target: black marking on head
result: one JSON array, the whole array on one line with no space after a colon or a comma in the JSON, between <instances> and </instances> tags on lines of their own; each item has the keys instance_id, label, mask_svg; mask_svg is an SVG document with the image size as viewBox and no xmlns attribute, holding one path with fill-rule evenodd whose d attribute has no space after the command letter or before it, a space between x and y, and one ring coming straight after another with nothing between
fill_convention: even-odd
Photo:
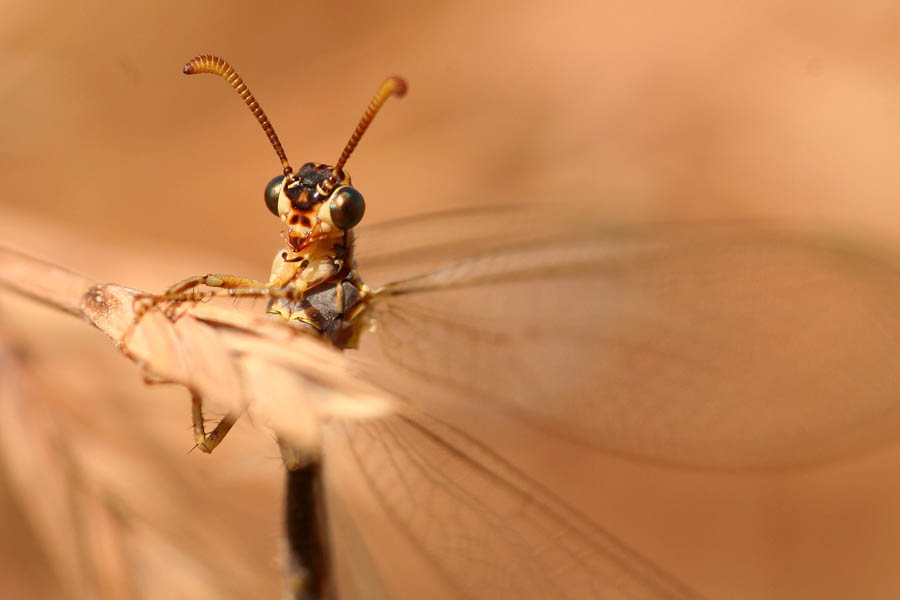
<instances>
[{"instance_id":1,"label":"black marking on head","mask_svg":"<svg viewBox=\"0 0 900 600\"><path fill-rule=\"evenodd\" d=\"M324 199L315 197L316 187L325 181L330 176L332 167L312 162L302 165L296 175L292 184L286 189L286 193L291 202L292 207L298 211L307 212Z\"/></svg>"},{"instance_id":2,"label":"black marking on head","mask_svg":"<svg viewBox=\"0 0 900 600\"><path fill-rule=\"evenodd\" d=\"M285 192L291 202L292 207L296 210L303 212L307 212L327 198L316 197L316 188L330 177L333 167L328 165L310 162L301 166L295 176L292 184L287 186ZM350 179L348 175L342 171L338 185L349 185Z\"/></svg>"},{"instance_id":3,"label":"black marking on head","mask_svg":"<svg viewBox=\"0 0 900 600\"><path fill-rule=\"evenodd\" d=\"M314 190L305 187L301 184L288 185L285 192L291 203L292 208L298 211L305 212L310 210L319 202L311 200Z\"/></svg>"},{"instance_id":4,"label":"black marking on head","mask_svg":"<svg viewBox=\"0 0 900 600\"><path fill-rule=\"evenodd\" d=\"M300 215L296 213L295 213L291 215L290 219L290 223L291 225L295 225L300 219ZM307 217L303 217L304 219Z\"/></svg>"},{"instance_id":5,"label":"black marking on head","mask_svg":"<svg viewBox=\"0 0 900 600\"><path fill-rule=\"evenodd\" d=\"M334 256L337 258L341 258L345 255L346 250L345 246L341 244L334 244L333 247Z\"/></svg>"},{"instance_id":6,"label":"black marking on head","mask_svg":"<svg viewBox=\"0 0 900 600\"><path fill-rule=\"evenodd\" d=\"M310 227L311 223L309 218L305 216L301 216L300 219L301 224L305 227Z\"/></svg>"},{"instance_id":7,"label":"black marking on head","mask_svg":"<svg viewBox=\"0 0 900 600\"><path fill-rule=\"evenodd\" d=\"M297 174L297 178L301 181L301 185L306 188L314 190L316 186L324 182L331 174L332 167L324 164L310 162L301 166Z\"/></svg>"}]
</instances>

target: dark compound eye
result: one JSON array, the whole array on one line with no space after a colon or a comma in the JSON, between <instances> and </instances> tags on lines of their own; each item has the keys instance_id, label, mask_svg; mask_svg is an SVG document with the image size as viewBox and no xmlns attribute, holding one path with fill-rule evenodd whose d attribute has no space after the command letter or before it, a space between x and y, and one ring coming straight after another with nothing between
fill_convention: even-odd
<instances>
[{"instance_id":1,"label":"dark compound eye","mask_svg":"<svg viewBox=\"0 0 900 600\"><path fill-rule=\"evenodd\" d=\"M365 211L365 203L363 197L355 188L348 186L338 187L332 194L330 201L330 213L332 222L340 229L345 230L351 229L361 221Z\"/></svg>"},{"instance_id":2,"label":"dark compound eye","mask_svg":"<svg viewBox=\"0 0 900 600\"><path fill-rule=\"evenodd\" d=\"M278 202L285 176L281 175L272 179L266 186L264 195L266 205L270 211L276 216L278 216Z\"/></svg>"}]
</instances>

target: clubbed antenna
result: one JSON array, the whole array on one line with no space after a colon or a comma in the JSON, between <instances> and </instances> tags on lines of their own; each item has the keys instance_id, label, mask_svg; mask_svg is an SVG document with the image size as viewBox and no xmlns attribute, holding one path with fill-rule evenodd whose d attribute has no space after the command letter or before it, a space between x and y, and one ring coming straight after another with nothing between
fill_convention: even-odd
<instances>
[{"instance_id":1,"label":"clubbed antenna","mask_svg":"<svg viewBox=\"0 0 900 600\"><path fill-rule=\"evenodd\" d=\"M205 54L193 58L183 67L183 72L188 75L200 73L212 73L222 76L242 98L262 127L282 163L285 177L290 177L293 171L290 166L284 150L272 125L245 83L231 65L223 59L213 55Z\"/></svg>"},{"instance_id":2,"label":"clubbed antenna","mask_svg":"<svg viewBox=\"0 0 900 600\"><path fill-rule=\"evenodd\" d=\"M340 179L340 173L343 167L384 102L391 96L403 97L407 90L407 85L405 80L398 76L393 76L386 79L370 102L359 123L346 145L338 161L334 166L331 176L321 186L325 193L329 193Z\"/></svg>"}]
</instances>

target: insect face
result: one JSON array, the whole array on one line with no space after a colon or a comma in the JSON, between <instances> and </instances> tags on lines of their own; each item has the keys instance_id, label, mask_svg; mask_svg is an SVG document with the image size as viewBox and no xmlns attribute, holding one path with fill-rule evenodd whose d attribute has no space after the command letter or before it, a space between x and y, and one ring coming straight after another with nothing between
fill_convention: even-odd
<instances>
[{"instance_id":1,"label":"insect face","mask_svg":"<svg viewBox=\"0 0 900 600\"><path fill-rule=\"evenodd\" d=\"M326 237L333 233L339 235L357 225L365 212L363 196L351 186L350 175L341 171L330 193L324 191L330 184L326 183L334 172L334 167L316 163L305 163L285 186L285 176L274 177L265 188L265 200L268 208L288 226L290 239L305 239L311 236Z\"/></svg>"}]
</instances>

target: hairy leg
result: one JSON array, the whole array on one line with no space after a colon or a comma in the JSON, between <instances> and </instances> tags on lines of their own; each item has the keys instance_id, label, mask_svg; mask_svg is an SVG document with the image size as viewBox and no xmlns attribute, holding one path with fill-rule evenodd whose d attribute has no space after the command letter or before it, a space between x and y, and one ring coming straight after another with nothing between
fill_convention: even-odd
<instances>
[{"instance_id":1,"label":"hairy leg","mask_svg":"<svg viewBox=\"0 0 900 600\"><path fill-rule=\"evenodd\" d=\"M203 276L193 276L175 284L168 289L162 296L175 296L201 285L218 288L258 288L267 287L266 283L251 279L222 274L208 274Z\"/></svg>"},{"instance_id":2,"label":"hairy leg","mask_svg":"<svg viewBox=\"0 0 900 600\"><path fill-rule=\"evenodd\" d=\"M253 297L284 298L297 299L303 290L299 288L283 289L280 282L263 283L257 280L221 274L207 274L209 275L191 277L173 285L167 291L160 295L151 295L139 297L135 302L135 324L139 321L148 311L157 305L166 302L198 301L215 297ZM200 291L196 288L202 285L217 289Z\"/></svg>"}]
</instances>

